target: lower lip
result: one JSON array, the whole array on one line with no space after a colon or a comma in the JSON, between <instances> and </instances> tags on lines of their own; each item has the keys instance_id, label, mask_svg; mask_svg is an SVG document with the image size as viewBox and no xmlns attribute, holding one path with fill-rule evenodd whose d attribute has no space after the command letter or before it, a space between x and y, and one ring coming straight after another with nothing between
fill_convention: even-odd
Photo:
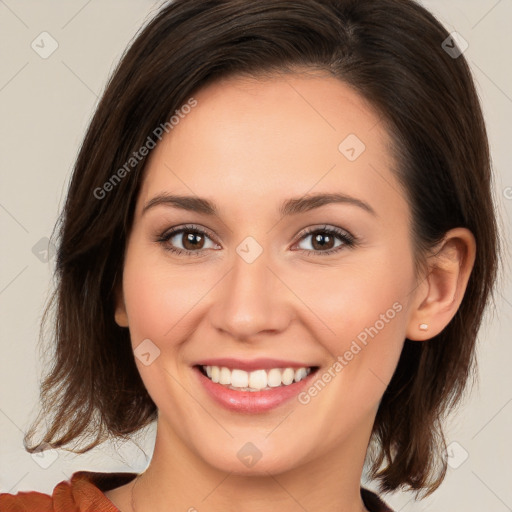
<instances>
[{"instance_id":1,"label":"lower lip","mask_svg":"<svg viewBox=\"0 0 512 512\"><path fill-rule=\"evenodd\" d=\"M203 374L197 366L193 368L198 377L200 382L204 387L208 394L218 403L228 409L233 411L245 413L260 413L268 411L277 407L296 396L305 388L316 373L316 371L312 371L308 376L300 381L289 385L276 387L269 390L261 391L236 391L214 382Z\"/></svg>"}]
</instances>

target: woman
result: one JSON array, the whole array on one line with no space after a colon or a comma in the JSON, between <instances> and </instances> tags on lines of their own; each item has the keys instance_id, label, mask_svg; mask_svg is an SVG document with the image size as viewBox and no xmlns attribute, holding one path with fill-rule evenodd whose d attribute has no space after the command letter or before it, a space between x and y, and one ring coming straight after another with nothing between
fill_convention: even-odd
<instances>
[{"instance_id":1,"label":"woman","mask_svg":"<svg viewBox=\"0 0 512 512\"><path fill-rule=\"evenodd\" d=\"M55 365L43 383L42 417L55 413L42 442L31 444L38 422L26 436L27 451L89 440L79 454L110 438L125 438L156 419L157 435L152 461L142 474L76 472L70 482L58 483L52 497L37 493L0 494L0 510L92 510L134 512L173 510L390 511L382 498L359 485L365 460L383 493L406 487L428 496L440 485L446 472L445 445L440 418L458 401L471 374L477 332L494 285L498 248L486 130L469 70L453 39L433 16L411 0L204 1L179 0L164 7L135 40L114 73L93 118L77 160L62 217L57 267Z\"/></svg>"}]
</instances>

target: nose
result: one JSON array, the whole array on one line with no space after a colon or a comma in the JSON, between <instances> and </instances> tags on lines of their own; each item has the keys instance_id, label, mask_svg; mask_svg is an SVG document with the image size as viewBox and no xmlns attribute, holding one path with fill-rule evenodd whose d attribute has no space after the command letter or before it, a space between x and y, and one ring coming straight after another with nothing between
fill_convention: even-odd
<instances>
[{"instance_id":1,"label":"nose","mask_svg":"<svg viewBox=\"0 0 512 512\"><path fill-rule=\"evenodd\" d=\"M292 320L292 306L290 299L293 295L279 276L280 275L270 267L265 251L254 261L250 264L236 253L233 266L217 287L218 294L214 304L210 310L212 324L218 330L240 341L248 341L259 335L277 334L285 330Z\"/></svg>"}]
</instances>

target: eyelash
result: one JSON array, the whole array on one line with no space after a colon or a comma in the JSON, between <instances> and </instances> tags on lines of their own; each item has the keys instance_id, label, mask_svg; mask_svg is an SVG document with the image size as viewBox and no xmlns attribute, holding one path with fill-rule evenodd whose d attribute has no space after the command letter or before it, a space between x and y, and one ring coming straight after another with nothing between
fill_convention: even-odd
<instances>
[{"instance_id":1,"label":"eyelash","mask_svg":"<svg viewBox=\"0 0 512 512\"><path fill-rule=\"evenodd\" d=\"M351 248L356 245L356 238L348 232L335 227L327 227L327 225L322 228L310 228L300 235L299 242L309 235L316 233L325 233L336 236L344 243L334 248L324 251L319 251L299 249L308 255L329 255L338 252L346 247ZM196 257L201 255L206 249L195 251L191 251L177 248L169 245L168 241L176 235L181 233L190 232L208 237L216 243L206 231L194 225L187 225L182 227L161 233L156 241L162 245L166 251L179 255L183 255L191 257Z\"/></svg>"}]
</instances>

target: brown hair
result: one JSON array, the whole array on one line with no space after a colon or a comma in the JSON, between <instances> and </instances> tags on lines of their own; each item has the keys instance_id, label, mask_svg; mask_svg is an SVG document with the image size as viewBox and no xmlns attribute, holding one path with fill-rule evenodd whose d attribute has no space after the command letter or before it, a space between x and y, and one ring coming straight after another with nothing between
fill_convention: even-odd
<instances>
[{"instance_id":1,"label":"brown hair","mask_svg":"<svg viewBox=\"0 0 512 512\"><path fill-rule=\"evenodd\" d=\"M44 443L60 448L77 439L93 439L75 453L84 453L108 438L124 438L155 420L158 412L138 373L127 329L119 328L114 320L114 296L121 279L124 250L147 157L142 159L109 188L109 194L98 193L115 173L196 90L222 76L293 71L298 68L324 70L351 86L377 109L392 139L397 175L405 189L412 213L415 254L418 264L451 227L466 227L474 234L477 244L476 260L461 306L443 332L426 342L406 341L396 371L383 396L374 424L371 475L379 480L381 492L404 486L429 494L439 486L446 474L445 441L441 426L442 416L459 402L475 367L475 342L485 308L493 293L499 258L499 246L491 188L491 171L486 129L468 65L462 55L455 59L441 47L449 34L431 14L411 0L179 0L164 6L138 35L127 50L108 83L79 152L59 226L58 254L56 270L57 287L45 312L43 324L54 306L56 332L52 366L41 387L42 412L25 437L25 448L31 453ZM41 443L29 446L41 418L54 413Z\"/></svg>"}]
</instances>

